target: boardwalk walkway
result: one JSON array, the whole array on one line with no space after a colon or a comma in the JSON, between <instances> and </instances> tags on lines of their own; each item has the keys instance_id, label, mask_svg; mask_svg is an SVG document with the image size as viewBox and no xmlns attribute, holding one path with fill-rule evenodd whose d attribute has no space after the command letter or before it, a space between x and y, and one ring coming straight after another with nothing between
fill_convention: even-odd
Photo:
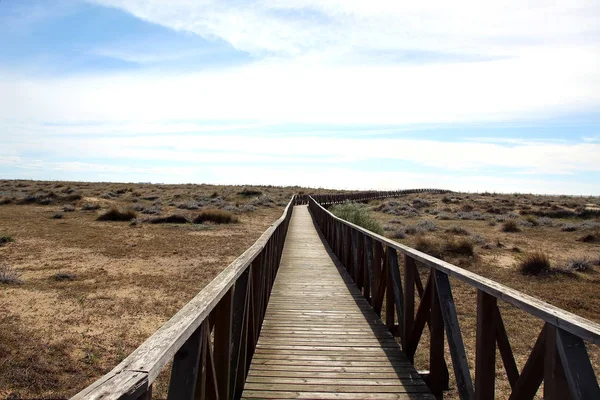
<instances>
[{"instance_id":1,"label":"boardwalk walkway","mask_svg":"<svg viewBox=\"0 0 600 400\"><path fill-rule=\"evenodd\" d=\"M258 343L247 378L242 397L249 399L434 399L424 382L401 352L396 342L340 264L320 238L306 206L295 206L293 213L278 273L276 278Z\"/></svg>"}]
</instances>

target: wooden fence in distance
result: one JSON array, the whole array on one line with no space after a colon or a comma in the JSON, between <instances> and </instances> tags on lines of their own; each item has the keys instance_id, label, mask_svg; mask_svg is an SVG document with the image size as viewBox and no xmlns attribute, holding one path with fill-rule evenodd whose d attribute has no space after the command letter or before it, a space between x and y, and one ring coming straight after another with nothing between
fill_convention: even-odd
<instances>
[{"instance_id":1,"label":"wooden fence in distance","mask_svg":"<svg viewBox=\"0 0 600 400\"><path fill-rule=\"evenodd\" d=\"M461 399L491 399L495 397L496 351L498 347L512 391L509 399L531 399L544 381L544 399L600 399L600 390L584 341L600 345L600 325L537 299L393 241L338 218L313 199L309 197L309 209L328 242L365 297L380 316L385 302L385 321L392 334L400 339L404 353L412 362L426 324L430 331L429 362L429 374L425 378L432 392L439 397L448 385L448 369L444 355L444 339L446 335L457 386ZM498 298L544 321L544 325L523 369L519 372L497 303ZM475 379L473 383L450 285L449 275L477 288L476 354ZM424 287L420 278L417 263L430 269L429 279ZM420 298L419 308L415 311L416 295ZM403 264L404 286L401 277L400 264ZM399 263L399 256L403 258L403 263Z\"/></svg>"}]
</instances>

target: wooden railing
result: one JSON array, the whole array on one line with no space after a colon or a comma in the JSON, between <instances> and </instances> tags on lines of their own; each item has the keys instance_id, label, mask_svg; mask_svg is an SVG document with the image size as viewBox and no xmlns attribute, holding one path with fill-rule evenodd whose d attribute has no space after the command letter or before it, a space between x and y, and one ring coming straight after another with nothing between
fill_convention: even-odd
<instances>
[{"instance_id":1,"label":"wooden railing","mask_svg":"<svg viewBox=\"0 0 600 400\"><path fill-rule=\"evenodd\" d=\"M168 399L228 399L240 397L259 335L267 305L279 263L294 203L293 197L281 217L262 234L255 244L234 261L176 314L139 347L111 371L76 395L73 399L150 399L152 395L152 384L164 367L172 360Z\"/></svg>"},{"instance_id":2,"label":"wooden railing","mask_svg":"<svg viewBox=\"0 0 600 400\"><path fill-rule=\"evenodd\" d=\"M433 189L405 189L407 190L387 191L363 191L347 193L335 194L310 195L306 194L298 195L296 197L295 204L308 204L311 197L321 205L325 207L335 204L339 204L348 201L357 202L361 202L379 199L398 197L409 194L422 193L431 193L438 194L449 193L449 190Z\"/></svg>"},{"instance_id":3,"label":"wooden railing","mask_svg":"<svg viewBox=\"0 0 600 400\"><path fill-rule=\"evenodd\" d=\"M449 375L444 353L446 335L457 387L461 399L491 399L495 397L496 351L498 347L512 392L509 399L532 399L544 381L544 399L600 399L600 390L584 341L600 345L600 325L551 305L540 300L376 234L334 216L314 199L309 198L309 210L336 255L345 267L365 297L380 316L385 303L385 322L391 333L400 339L404 353L412 362L426 324L429 329L429 373L424 377L432 392L440 399L448 383ZM497 304L498 298L544 321L544 325L523 369L518 370L501 314ZM476 351L475 358L475 378L473 382L450 285L449 276L458 279L477 289ZM431 271L424 287L420 278L417 263ZM416 311L415 289L420 301ZM399 267L403 264L404 286ZM400 255L404 263L399 262Z\"/></svg>"}]
</instances>

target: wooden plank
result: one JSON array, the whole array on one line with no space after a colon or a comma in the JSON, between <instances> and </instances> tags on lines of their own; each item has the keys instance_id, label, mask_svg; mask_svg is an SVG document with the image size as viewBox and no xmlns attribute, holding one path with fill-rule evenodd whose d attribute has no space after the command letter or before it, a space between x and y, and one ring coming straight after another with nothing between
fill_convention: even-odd
<instances>
[{"instance_id":1,"label":"wooden plank","mask_svg":"<svg viewBox=\"0 0 600 400\"><path fill-rule=\"evenodd\" d=\"M493 399L495 395L496 343L496 321L495 314L497 306L496 298L478 290L477 295L477 311L476 334L476 360L475 383L475 398L479 400Z\"/></svg>"},{"instance_id":2,"label":"wooden plank","mask_svg":"<svg viewBox=\"0 0 600 400\"><path fill-rule=\"evenodd\" d=\"M314 392L275 391L266 391L248 390L243 393L243 399L301 399L324 400L409 400L431 400L436 398L426 393L374 393L370 392L348 393L340 393L316 391Z\"/></svg>"}]
</instances>

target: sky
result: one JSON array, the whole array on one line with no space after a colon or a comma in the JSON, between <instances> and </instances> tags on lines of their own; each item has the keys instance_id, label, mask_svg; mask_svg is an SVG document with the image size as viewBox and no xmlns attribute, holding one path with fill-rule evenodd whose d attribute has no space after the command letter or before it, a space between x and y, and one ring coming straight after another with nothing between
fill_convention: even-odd
<instances>
[{"instance_id":1,"label":"sky","mask_svg":"<svg viewBox=\"0 0 600 400\"><path fill-rule=\"evenodd\" d=\"M444 188L449 190L600 195L600 3L596 0L453 1L303 0L280 1L144 0L0 0L0 178L93 181L292 185L346 189Z\"/></svg>"}]
</instances>

